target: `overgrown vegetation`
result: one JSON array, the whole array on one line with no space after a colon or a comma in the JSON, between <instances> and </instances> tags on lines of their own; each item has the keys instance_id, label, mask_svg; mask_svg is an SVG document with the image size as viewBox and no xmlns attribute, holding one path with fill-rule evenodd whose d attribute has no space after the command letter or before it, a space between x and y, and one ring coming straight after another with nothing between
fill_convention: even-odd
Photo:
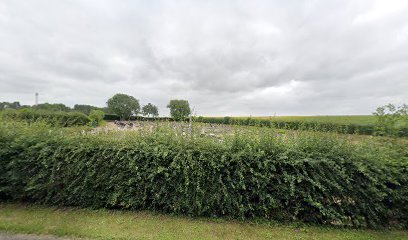
<instances>
[{"instance_id":1,"label":"overgrown vegetation","mask_svg":"<svg viewBox=\"0 0 408 240\"><path fill-rule=\"evenodd\" d=\"M52 126L64 127L79 126L89 124L90 120L87 116L82 113L76 112L61 112L41 110L25 109L13 110L15 109L10 109L0 112L0 119L12 122L17 121L24 121L30 123L34 123L42 121Z\"/></svg>"},{"instance_id":2,"label":"overgrown vegetation","mask_svg":"<svg viewBox=\"0 0 408 240\"><path fill-rule=\"evenodd\" d=\"M343 124L331 123L314 122L308 121L309 122L297 121L283 121L271 119L260 119L248 117L249 118L238 118L226 117L222 118L216 117L197 117L196 121L205 123L226 124L238 125L247 126L254 126L276 128L282 129L299 130L308 130L328 132L334 132L348 134L354 134L354 133L370 135L374 134L374 125Z\"/></svg>"},{"instance_id":3,"label":"overgrown vegetation","mask_svg":"<svg viewBox=\"0 0 408 240\"><path fill-rule=\"evenodd\" d=\"M402 136L408 136L408 105L404 104L398 107L392 104L387 105L383 106L377 108L376 112L373 113L377 120L376 129L376 133L380 135Z\"/></svg>"},{"instance_id":4,"label":"overgrown vegetation","mask_svg":"<svg viewBox=\"0 0 408 240\"><path fill-rule=\"evenodd\" d=\"M276 117L222 117L197 117L195 121L207 123L226 124L250 126L255 126L270 127L282 129L320 131L327 132L327 131L345 134L353 134L374 135L400 137L408 137L408 104L403 104L397 107L392 104L388 104L380 107L379 106L372 116L298 116Z\"/></svg>"},{"instance_id":5,"label":"overgrown vegetation","mask_svg":"<svg viewBox=\"0 0 408 240\"><path fill-rule=\"evenodd\" d=\"M401 137L408 137L408 125L406 124L395 125L373 124L338 123L334 122L313 121L311 120L306 121L300 120L282 120L279 118L254 118L250 117L246 118L239 117L241 118L226 117L222 118L218 117L200 117L195 118L196 121L205 123L226 124L248 126L257 126L283 129L298 130L306 130L328 132L335 132L345 134L381 135Z\"/></svg>"},{"instance_id":6,"label":"overgrown vegetation","mask_svg":"<svg viewBox=\"0 0 408 240\"><path fill-rule=\"evenodd\" d=\"M323 224L362 226L377 228L389 226L408 226L408 151L406 146L384 141L380 146L377 142L353 143L330 134L310 133L297 133L282 135L272 130L255 130L222 138L200 137L195 129L191 135L182 136L178 131L164 127L157 127L152 132L140 130L132 133L120 131L107 134L83 134L80 130L55 128L40 125L32 126L19 123L2 123L0 127L0 198L4 200L25 201L48 204L102 208L147 209L198 216L226 216L242 219L262 218L284 221L299 221Z\"/></svg>"},{"instance_id":7,"label":"overgrown vegetation","mask_svg":"<svg viewBox=\"0 0 408 240\"><path fill-rule=\"evenodd\" d=\"M95 127L100 125L103 122L104 116L105 115L103 111L99 110L91 110L90 115L89 113L89 118L91 122L91 125Z\"/></svg>"}]
</instances>

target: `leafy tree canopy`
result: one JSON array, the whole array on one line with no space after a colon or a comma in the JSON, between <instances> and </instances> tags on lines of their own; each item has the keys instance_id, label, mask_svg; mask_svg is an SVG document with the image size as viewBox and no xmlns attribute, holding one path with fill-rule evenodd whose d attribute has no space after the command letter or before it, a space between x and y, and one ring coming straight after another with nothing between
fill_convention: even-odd
<instances>
[{"instance_id":1,"label":"leafy tree canopy","mask_svg":"<svg viewBox=\"0 0 408 240\"><path fill-rule=\"evenodd\" d=\"M148 105L143 106L142 110L142 114L145 116L151 117L155 117L159 116L158 110L157 106L154 105L150 103L146 104Z\"/></svg>"},{"instance_id":2,"label":"leafy tree canopy","mask_svg":"<svg viewBox=\"0 0 408 240\"><path fill-rule=\"evenodd\" d=\"M180 120L184 120L191 114L191 110L189 104L190 103L186 100L170 100L169 104L166 106L170 109L170 113L171 117L178 121Z\"/></svg>"},{"instance_id":3,"label":"leafy tree canopy","mask_svg":"<svg viewBox=\"0 0 408 240\"><path fill-rule=\"evenodd\" d=\"M21 107L20 103L18 102L0 102L0 110L7 109L17 109Z\"/></svg>"},{"instance_id":4,"label":"leafy tree canopy","mask_svg":"<svg viewBox=\"0 0 408 240\"><path fill-rule=\"evenodd\" d=\"M40 110L57 111L63 111L67 112L71 110L71 108L61 103L49 104L51 103L43 103L41 104L40 104L32 106L33 109Z\"/></svg>"},{"instance_id":5,"label":"leafy tree canopy","mask_svg":"<svg viewBox=\"0 0 408 240\"><path fill-rule=\"evenodd\" d=\"M392 104L386 104L388 105L381 106L377 108L373 115L377 117L377 132L384 135L386 131L390 131L392 135L398 135L398 132L401 127L408 127L408 104L403 104L398 107Z\"/></svg>"},{"instance_id":6,"label":"leafy tree canopy","mask_svg":"<svg viewBox=\"0 0 408 240\"><path fill-rule=\"evenodd\" d=\"M73 110L76 111L81 112L87 115L89 115L90 114L92 110L102 110L104 109L100 108L90 105L76 104L75 103Z\"/></svg>"},{"instance_id":7,"label":"leafy tree canopy","mask_svg":"<svg viewBox=\"0 0 408 240\"><path fill-rule=\"evenodd\" d=\"M108 108L110 112L118 115L121 119L125 119L126 120L130 118L130 116L138 114L140 111L140 106L139 101L132 96L127 95L125 94L119 93L117 94L116 94L111 98L107 101Z\"/></svg>"}]
</instances>

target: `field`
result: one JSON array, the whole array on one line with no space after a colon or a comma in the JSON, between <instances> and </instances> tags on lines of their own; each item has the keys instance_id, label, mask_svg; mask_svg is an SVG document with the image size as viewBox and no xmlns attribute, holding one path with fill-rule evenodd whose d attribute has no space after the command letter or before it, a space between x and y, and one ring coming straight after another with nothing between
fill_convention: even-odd
<instances>
[{"instance_id":1,"label":"field","mask_svg":"<svg viewBox=\"0 0 408 240\"><path fill-rule=\"evenodd\" d=\"M194 119L198 122L235 125L267 127L272 128L296 130L304 130L326 132L335 132L343 134L352 134L385 136L404 137L408 137L408 120L404 114L400 115L396 114L397 115L371 116L365 115L343 116L275 116L251 117L253 116L245 117L203 117L201 116Z\"/></svg>"},{"instance_id":2,"label":"field","mask_svg":"<svg viewBox=\"0 0 408 240\"><path fill-rule=\"evenodd\" d=\"M192 131L202 137L207 137L221 139L225 138L227 136L235 135L256 134L260 131L276 132L277 137L292 136L299 134L299 133L310 132L306 130L302 131L286 129L264 129L254 126L229 125L227 124L212 124L196 122L192 122ZM138 121L129 121L134 125L131 127L119 127L114 124L114 122L107 122L100 126L88 132L91 134L109 133L120 131L118 132L128 131L132 132L137 131L151 131L159 127L166 126L181 134L185 134L188 132L189 124L187 123L171 122L160 122ZM375 142L375 144L384 145L384 142L393 142L404 145L408 143L408 138L393 138L385 136L376 136L352 134L343 134L328 132L322 132L321 135L326 135L330 137L340 138L352 142Z\"/></svg>"},{"instance_id":3,"label":"field","mask_svg":"<svg viewBox=\"0 0 408 240\"><path fill-rule=\"evenodd\" d=\"M406 120L401 119L395 123L391 124L380 121L374 116L364 115L355 115L353 116L281 116L247 117L191 117L194 122L217 124L265 127L289 130L302 130L326 132L335 132L343 134L358 134L362 135L408 137L408 124ZM76 112L54 112L25 109L15 110L9 109L0 112L0 118L7 119L11 121L17 120L30 122L43 121L53 126L66 127L80 125L88 125L92 122L85 114ZM174 119L168 117L152 118L137 116L132 116L131 121L173 121ZM107 114L99 116L107 121L112 121L121 119L118 115L112 114Z\"/></svg>"},{"instance_id":4,"label":"field","mask_svg":"<svg viewBox=\"0 0 408 240\"><path fill-rule=\"evenodd\" d=\"M370 115L347 115L335 116L331 115L333 116L254 116L251 118L258 119L263 119L281 121L293 121L312 122L327 123L350 124L367 125L374 124L376 123L376 119L374 116ZM245 117L235 117L238 118L247 118Z\"/></svg>"}]
</instances>

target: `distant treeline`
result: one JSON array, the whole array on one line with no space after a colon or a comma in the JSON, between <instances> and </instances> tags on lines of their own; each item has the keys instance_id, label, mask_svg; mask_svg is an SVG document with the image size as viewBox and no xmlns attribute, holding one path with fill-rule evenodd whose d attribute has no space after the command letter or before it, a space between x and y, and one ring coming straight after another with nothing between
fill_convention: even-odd
<instances>
[{"instance_id":1,"label":"distant treeline","mask_svg":"<svg viewBox=\"0 0 408 240\"><path fill-rule=\"evenodd\" d=\"M29 123L33 123L41 121L52 126L63 127L82 126L86 125L91 121L89 117L84 114L80 112L71 112L55 111L43 110L29 109L9 109L2 111L0 117L5 120L24 121Z\"/></svg>"},{"instance_id":2,"label":"distant treeline","mask_svg":"<svg viewBox=\"0 0 408 240\"><path fill-rule=\"evenodd\" d=\"M17 101L15 102L0 102L0 112L1 110L12 109L26 109L43 110L52 111L73 112L81 112L87 115L89 115L92 110L101 110L106 113L110 113L109 112L108 108L103 108L90 105L80 104L75 104L73 108L72 108L61 103L43 103L31 106L29 105L22 105Z\"/></svg>"},{"instance_id":3,"label":"distant treeline","mask_svg":"<svg viewBox=\"0 0 408 240\"><path fill-rule=\"evenodd\" d=\"M30 123L38 122L41 121L52 126L62 127L83 126L88 124L92 121L91 116L88 116L84 113L72 110L73 111L65 111L47 110L31 108L22 108L18 109L6 109L0 113L0 117L5 120L24 121ZM174 121L174 119L170 117L151 117L135 116L131 116L129 120L132 121ZM104 114L103 120L110 121L121 120L120 115L112 114Z\"/></svg>"}]
</instances>

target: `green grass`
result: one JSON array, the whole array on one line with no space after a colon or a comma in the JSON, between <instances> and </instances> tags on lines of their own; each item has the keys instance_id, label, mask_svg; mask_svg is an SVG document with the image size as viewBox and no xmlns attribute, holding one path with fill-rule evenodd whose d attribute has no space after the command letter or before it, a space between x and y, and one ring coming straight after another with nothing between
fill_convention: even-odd
<instances>
[{"instance_id":1,"label":"green grass","mask_svg":"<svg viewBox=\"0 0 408 240\"><path fill-rule=\"evenodd\" d=\"M328 123L351 124L355 124L366 125L375 124L376 120L375 116L369 115L341 115L335 116L331 115L333 116L253 116L250 118L259 119L268 119L280 121L292 121L313 122ZM248 118L247 117L240 117L232 117L235 118Z\"/></svg>"},{"instance_id":2,"label":"green grass","mask_svg":"<svg viewBox=\"0 0 408 240\"><path fill-rule=\"evenodd\" d=\"M301 226L289 225L244 223L235 221L188 218L189 217L170 216L148 212L115 211L79 209L60 209L52 207L29 206L18 204L8 204L2 203L0 207L0 231L15 233L46 234L94 239L300 239L304 240L313 239L408 239L408 231L382 231L330 228L311 226Z\"/></svg>"}]
</instances>

